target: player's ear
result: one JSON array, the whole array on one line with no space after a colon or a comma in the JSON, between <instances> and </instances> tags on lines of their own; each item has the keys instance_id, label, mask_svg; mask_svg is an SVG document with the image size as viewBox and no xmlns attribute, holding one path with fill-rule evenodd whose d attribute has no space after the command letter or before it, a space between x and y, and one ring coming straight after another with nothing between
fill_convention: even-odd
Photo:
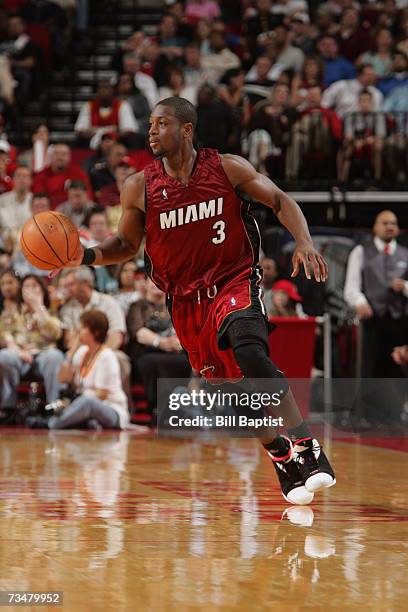
<instances>
[{"instance_id":1,"label":"player's ear","mask_svg":"<svg viewBox=\"0 0 408 612\"><path fill-rule=\"evenodd\" d=\"M185 137L192 137L193 135L193 126L191 122L188 122L184 124L184 127L183 132Z\"/></svg>"}]
</instances>

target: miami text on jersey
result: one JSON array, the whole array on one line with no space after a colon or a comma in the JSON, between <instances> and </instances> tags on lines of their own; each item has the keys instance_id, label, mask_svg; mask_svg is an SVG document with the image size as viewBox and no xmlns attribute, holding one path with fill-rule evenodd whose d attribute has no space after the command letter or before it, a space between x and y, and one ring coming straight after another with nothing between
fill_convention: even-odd
<instances>
[{"instance_id":1,"label":"miami text on jersey","mask_svg":"<svg viewBox=\"0 0 408 612\"><path fill-rule=\"evenodd\" d=\"M188 206L160 213L160 226L162 230L168 229L221 215L223 211L224 197L219 197L219 198L194 204L186 205Z\"/></svg>"}]
</instances>

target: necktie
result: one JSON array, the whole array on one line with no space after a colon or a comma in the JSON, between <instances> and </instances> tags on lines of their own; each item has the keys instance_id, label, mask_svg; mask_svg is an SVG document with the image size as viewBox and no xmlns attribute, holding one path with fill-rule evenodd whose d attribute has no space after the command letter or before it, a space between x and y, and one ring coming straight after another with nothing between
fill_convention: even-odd
<instances>
[{"instance_id":1,"label":"necktie","mask_svg":"<svg viewBox=\"0 0 408 612\"><path fill-rule=\"evenodd\" d=\"M384 249L383 249L385 254L388 255L390 255L391 249L390 251L390 246L389 244L385 244Z\"/></svg>"}]
</instances>

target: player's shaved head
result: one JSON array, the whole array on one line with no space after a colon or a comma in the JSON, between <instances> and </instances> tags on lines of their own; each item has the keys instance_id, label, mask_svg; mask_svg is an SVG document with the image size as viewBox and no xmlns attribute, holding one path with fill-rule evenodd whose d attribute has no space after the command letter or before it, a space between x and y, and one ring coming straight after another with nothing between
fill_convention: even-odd
<instances>
[{"instance_id":1,"label":"player's shaved head","mask_svg":"<svg viewBox=\"0 0 408 612\"><path fill-rule=\"evenodd\" d=\"M193 104L186 99L181 97L170 97L159 101L155 108L159 106L170 108L172 110L173 114L181 124L187 123L191 123L193 127L193 130L195 130L197 123L197 112Z\"/></svg>"}]
</instances>

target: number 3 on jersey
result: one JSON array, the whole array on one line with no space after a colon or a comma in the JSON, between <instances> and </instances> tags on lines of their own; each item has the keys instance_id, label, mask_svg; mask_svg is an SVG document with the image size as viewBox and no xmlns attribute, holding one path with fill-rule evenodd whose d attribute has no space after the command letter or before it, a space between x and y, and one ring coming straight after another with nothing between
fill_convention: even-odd
<instances>
[{"instance_id":1,"label":"number 3 on jersey","mask_svg":"<svg viewBox=\"0 0 408 612\"><path fill-rule=\"evenodd\" d=\"M225 223L223 220L219 220L213 225L212 229L216 230L217 234L218 235L212 238L212 242L215 244L220 244L224 241L226 237L225 230Z\"/></svg>"}]
</instances>

